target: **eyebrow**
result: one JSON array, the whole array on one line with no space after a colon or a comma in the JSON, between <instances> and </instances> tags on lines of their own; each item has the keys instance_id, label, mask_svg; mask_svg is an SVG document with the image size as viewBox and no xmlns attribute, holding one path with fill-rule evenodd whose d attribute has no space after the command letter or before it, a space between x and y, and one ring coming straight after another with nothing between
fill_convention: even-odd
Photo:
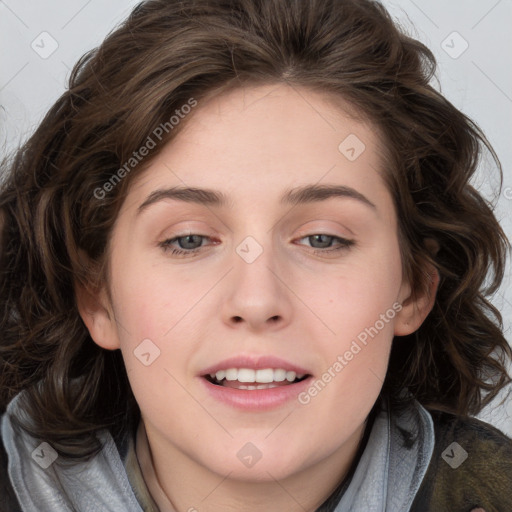
<instances>
[{"instance_id":1,"label":"eyebrow","mask_svg":"<svg viewBox=\"0 0 512 512\"><path fill-rule=\"evenodd\" d=\"M376 211L377 207L364 195L351 187L340 185L307 185L285 191L279 202L284 205L297 205L323 201L332 198L349 198L354 199L371 208ZM163 200L175 200L203 205L207 205L217 207L232 207L233 204L229 197L220 191L202 188L177 186L167 189L159 189L152 192L138 208L138 214L153 204Z\"/></svg>"}]
</instances>

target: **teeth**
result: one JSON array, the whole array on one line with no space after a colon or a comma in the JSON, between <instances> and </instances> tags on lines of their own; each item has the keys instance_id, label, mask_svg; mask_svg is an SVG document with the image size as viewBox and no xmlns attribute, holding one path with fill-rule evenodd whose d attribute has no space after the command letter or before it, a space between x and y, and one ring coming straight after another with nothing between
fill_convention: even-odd
<instances>
[{"instance_id":1,"label":"teeth","mask_svg":"<svg viewBox=\"0 0 512 512\"><path fill-rule=\"evenodd\" d=\"M269 383L273 382L274 378L274 371L271 369L261 369L256 371L255 380L256 382L263 383Z\"/></svg>"},{"instance_id":2,"label":"teeth","mask_svg":"<svg viewBox=\"0 0 512 512\"><path fill-rule=\"evenodd\" d=\"M293 382L294 380L303 378L305 374L297 374L293 371L287 371L283 369L275 369L269 368L256 370L247 368L231 368L224 370L219 370L218 372L210 374L211 379L215 378L218 382L224 379L228 381L237 381L245 383L253 383L268 384L274 382L282 382L286 380L289 382ZM248 389L259 389L261 388L248 386ZM243 385L240 389L247 389Z\"/></svg>"},{"instance_id":3,"label":"teeth","mask_svg":"<svg viewBox=\"0 0 512 512\"><path fill-rule=\"evenodd\" d=\"M292 371L286 373L286 378L289 382L293 382L295 380L296 376L296 372Z\"/></svg>"},{"instance_id":4,"label":"teeth","mask_svg":"<svg viewBox=\"0 0 512 512\"><path fill-rule=\"evenodd\" d=\"M256 373L255 370L243 368L242 368L238 370L238 376L237 380L240 382L255 382L255 377Z\"/></svg>"},{"instance_id":5,"label":"teeth","mask_svg":"<svg viewBox=\"0 0 512 512\"><path fill-rule=\"evenodd\" d=\"M278 386L274 384L260 384L262 385L253 386L255 385L251 385L245 386L247 385L242 385L238 386L238 389L246 390L265 389L274 388Z\"/></svg>"},{"instance_id":6,"label":"teeth","mask_svg":"<svg viewBox=\"0 0 512 512\"><path fill-rule=\"evenodd\" d=\"M235 368L231 368L226 370L226 380L232 381L237 380L238 374L238 370Z\"/></svg>"},{"instance_id":7,"label":"teeth","mask_svg":"<svg viewBox=\"0 0 512 512\"><path fill-rule=\"evenodd\" d=\"M285 380L286 378L286 371L282 369L276 369L278 370L274 370L274 381L279 382L281 382Z\"/></svg>"}]
</instances>

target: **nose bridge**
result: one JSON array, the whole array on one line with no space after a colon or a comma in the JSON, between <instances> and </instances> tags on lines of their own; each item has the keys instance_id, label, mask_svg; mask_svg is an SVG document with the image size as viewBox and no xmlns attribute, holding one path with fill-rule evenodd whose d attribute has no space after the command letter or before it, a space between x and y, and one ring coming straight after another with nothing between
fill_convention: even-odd
<instances>
[{"instance_id":1,"label":"nose bridge","mask_svg":"<svg viewBox=\"0 0 512 512\"><path fill-rule=\"evenodd\" d=\"M274 294L279 293L277 279L275 273L279 265L276 259L276 251L272 244L272 239L266 232L263 236L261 233L255 236L251 235L246 236L235 248L236 257L235 260L234 277L236 281L236 289L250 297L254 297L263 296L267 294Z\"/></svg>"},{"instance_id":2,"label":"nose bridge","mask_svg":"<svg viewBox=\"0 0 512 512\"><path fill-rule=\"evenodd\" d=\"M280 264L276 255L278 251L272 246L272 236L262 229L257 234L245 236L235 247L234 269L231 275L229 290L223 305L225 321L236 322L245 321L254 328L277 319L284 320L289 317L289 303L279 275Z\"/></svg>"}]
</instances>

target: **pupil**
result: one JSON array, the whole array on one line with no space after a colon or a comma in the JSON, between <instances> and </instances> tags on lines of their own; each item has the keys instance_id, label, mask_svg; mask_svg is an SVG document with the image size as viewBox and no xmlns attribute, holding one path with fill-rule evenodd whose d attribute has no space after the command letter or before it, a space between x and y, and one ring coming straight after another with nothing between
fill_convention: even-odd
<instances>
[{"instance_id":1,"label":"pupil","mask_svg":"<svg viewBox=\"0 0 512 512\"><path fill-rule=\"evenodd\" d=\"M332 237L328 235L322 234L318 234L320 235L314 235L310 238L316 239L316 241L320 240L320 243L322 247L328 247L329 245L330 239L332 239ZM326 243L325 240L322 244L321 237L323 237L327 238L328 241Z\"/></svg>"},{"instance_id":2,"label":"pupil","mask_svg":"<svg viewBox=\"0 0 512 512\"><path fill-rule=\"evenodd\" d=\"M188 235L180 238L180 246L183 248L192 249L197 247L195 247L188 247L187 244L188 244L190 239L196 239L196 243L201 241L199 235ZM181 242L183 240L185 240L185 242L183 245ZM194 246L194 241L190 242L193 246Z\"/></svg>"}]
</instances>

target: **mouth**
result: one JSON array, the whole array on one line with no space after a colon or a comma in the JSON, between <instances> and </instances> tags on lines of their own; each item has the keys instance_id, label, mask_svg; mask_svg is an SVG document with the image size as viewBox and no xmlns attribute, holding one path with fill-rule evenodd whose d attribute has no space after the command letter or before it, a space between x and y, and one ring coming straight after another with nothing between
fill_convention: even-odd
<instances>
[{"instance_id":1,"label":"mouth","mask_svg":"<svg viewBox=\"0 0 512 512\"><path fill-rule=\"evenodd\" d=\"M258 355L240 355L225 360L215 365L202 370L198 376L203 384L205 391L217 402L229 407L250 412L268 411L287 405L296 404L298 395L306 389L313 379L313 375L305 369L278 357Z\"/></svg>"},{"instance_id":2,"label":"mouth","mask_svg":"<svg viewBox=\"0 0 512 512\"><path fill-rule=\"evenodd\" d=\"M227 388L251 391L288 386L299 383L311 376L306 373L298 373L292 370L287 370L283 368L265 368L261 369L243 368L228 368L226 369L204 375L203 376L207 381L214 385Z\"/></svg>"}]
</instances>

